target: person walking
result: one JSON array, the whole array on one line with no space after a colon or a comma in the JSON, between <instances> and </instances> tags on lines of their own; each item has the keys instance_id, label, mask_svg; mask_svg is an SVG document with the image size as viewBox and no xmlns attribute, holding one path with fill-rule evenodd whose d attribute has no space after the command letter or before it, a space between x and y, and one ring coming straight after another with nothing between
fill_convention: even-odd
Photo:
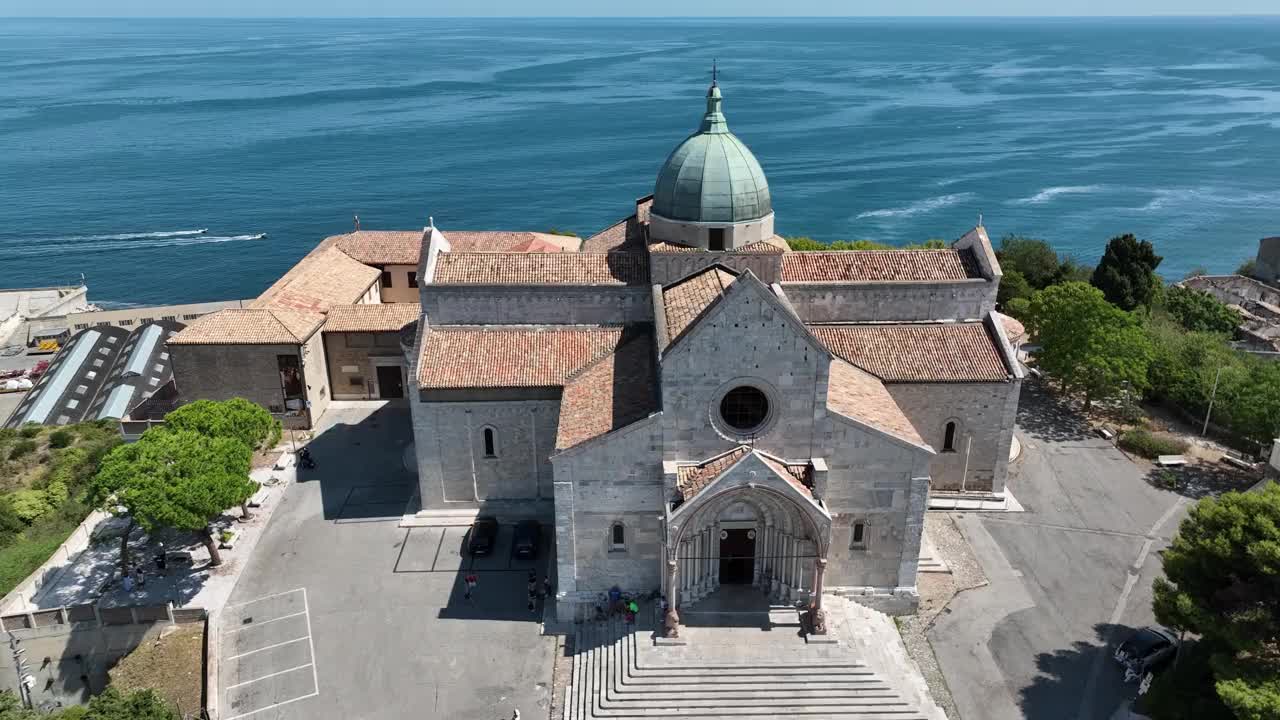
<instances>
[{"instance_id":1,"label":"person walking","mask_svg":"<svg viewBox=\"0 0 1280 720\"><path fill-rule=\"evenodd\" d=\"M550 597L552 594L552 584L549 572L548 574L544 576L543 583L543 593L544 597Z\"/></svg>"},{"instance_id":2,"label":"person walking","mask_svg":"<svg viewBox=\"0 0 1280 720\"><path fill-rule=\"evenodd\" d=\"M465 588L464 599L471 600L473 595L473 592L478 584L478 577L474 574L470 574L464 577Z\"/></svg>"}]
</instances>

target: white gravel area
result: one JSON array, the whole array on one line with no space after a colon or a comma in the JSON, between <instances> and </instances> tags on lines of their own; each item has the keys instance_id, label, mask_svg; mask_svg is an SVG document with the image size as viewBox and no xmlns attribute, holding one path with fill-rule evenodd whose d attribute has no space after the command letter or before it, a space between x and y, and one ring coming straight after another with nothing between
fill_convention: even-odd
<instances>
[{"instance_id":1,"label":"white gravel area","mask_svg":"<svg viewBox=\"0 0 1280 720\"><path fill-rule=\"evenodd\" d=\"M925 530L938 556L950 569L951 573L922 573L918 575L919 609L916 615L899 619L898 627L909 655L919 667L934 700L952 720L956 720L960 717L926 634L935 619L957 593L987 584L986 578L967 542L956 526L951 513L927 513L925 517Z\"/></svg>"}]
</instances>

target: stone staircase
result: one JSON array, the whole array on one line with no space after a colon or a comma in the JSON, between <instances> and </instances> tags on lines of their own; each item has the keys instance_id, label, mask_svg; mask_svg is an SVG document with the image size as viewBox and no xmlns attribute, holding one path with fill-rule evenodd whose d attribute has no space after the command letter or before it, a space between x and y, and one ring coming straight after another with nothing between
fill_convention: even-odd
<instances>
[{"instance_id":1,"label":"stone staircase","mask_svg":"<svg viewBox=\"0 0 1280 720\"><path fill-rule=\"evenodd\" d=\"M574 649L570 683L566 689L561 720L586 720L594 718L699 718L710 720L751 717L778 718L884 720L934 720L943 717L928 697L923 700L929 707L922 713L910 690L850 657L852 650L839 644L809 645L788 629L770 633L747 629L760 652L742 654L732 643L709 643L713 636L698 637L685 646L653 646L654 617L630 627L619 618L577 625L573 635ZM733 657L731 662L711 661Z\"/></svg>"}]
</instances>

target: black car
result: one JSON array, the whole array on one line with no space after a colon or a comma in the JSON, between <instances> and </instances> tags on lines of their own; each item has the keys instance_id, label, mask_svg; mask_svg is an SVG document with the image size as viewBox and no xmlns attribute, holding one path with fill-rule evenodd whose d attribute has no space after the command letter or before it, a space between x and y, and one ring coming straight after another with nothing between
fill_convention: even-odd
<instances>
[{"instance_id":1,"label":"black car","mask_svg":"<svg viewBox=\"0 0 1280 720\"><path fill-rule=\"evenodd\" d=\"M498 523L496 519L491 517L479 517L473 523L469 532L468 545L468 552L474 556L483 556L491 554L496 543L496 538L498 531Z\"/></svg>"},{"instance_id":2,"label":"black car","mask_svg":"<svg viewBox=\"0 0 1280 720\"><path fill-rule=\"evenodd\" d=\"M540 525L536 520L522 520L515 527L513 536L512 551L516 558L531 559L537 556L541 532Z\"/></svg>"},{"instance_id":3,"label":"black car","mask_svg":"<svg viewBox=\"0 0 1280 720\"><path fill-rule=\"evenodd\" d=\"M1113 658L1125 668L1125 682L1137 681L1150 673L1157 672L1174 659L1177 652L1179 641L1171 631L1158 627L1148 627L1138 630L1118 646Z\"/></svg>"}]
</instances>

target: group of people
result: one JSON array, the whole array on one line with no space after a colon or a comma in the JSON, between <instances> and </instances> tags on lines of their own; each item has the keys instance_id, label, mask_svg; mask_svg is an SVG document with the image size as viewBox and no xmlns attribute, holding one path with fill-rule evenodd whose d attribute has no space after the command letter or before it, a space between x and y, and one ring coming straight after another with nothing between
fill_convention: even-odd
<instances>
[{"instance_id":1,"label":"group of people","mask_svg":"<svg viewBox=\"0 0 1280 720\"><path fill-rule=\"evenodd\" d=\"M135 589L141 589L145 587L148 575L141 564L134 568L132 572L125 570L121 580L123 590L127 593L132 593ZM154 556L154 562L156 569L156 574L163 576L166 570L167 564L166 552L162 543Z\"/></svg>"},{"instance_id":2,"label":"group of people","mask_svg":"<svg viewBox=\"0 0 1280 720\"><path fill-rule=\"evenodd\" d=\"M527 607L530 612L536 611L537 600L540 595L545 598L552 594L552 582L549 574L544 577L539 589L536 571L530 570L528 574L528 580L527 584L528 590ZM478 585L479 577L475 572L464 576L464 599L471 600Z\"/></svg>"}]
</instances>

